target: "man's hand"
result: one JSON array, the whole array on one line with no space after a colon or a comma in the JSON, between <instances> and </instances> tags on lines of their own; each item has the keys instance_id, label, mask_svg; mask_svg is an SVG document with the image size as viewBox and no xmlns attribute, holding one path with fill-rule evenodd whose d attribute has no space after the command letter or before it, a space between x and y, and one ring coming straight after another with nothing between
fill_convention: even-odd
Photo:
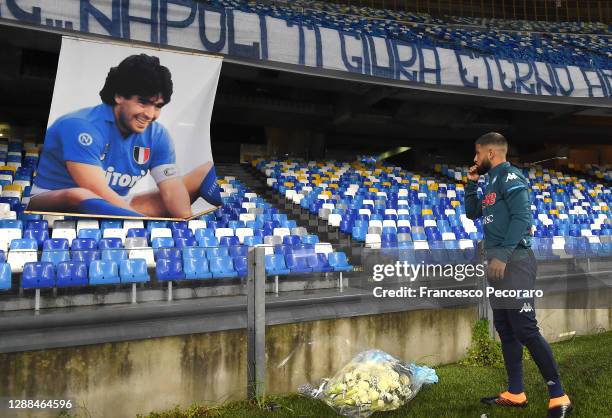
<instances>
[{"instance_id":1,"label":"man's hand","mask_svg":"<svg viewBox=\"0 0 612 418\"><path fill-rule=\"evenodd\" d=\"M477 167L478 166L474 165L469 168L467 176L468 180L477 182L479 178L479 174L477 172Z\"/></svg>"},{"instance_id":2,"label":"man's hand","mask_svg":"<svg viewBox=\"0 0 612 418\"><path fill-rule=\"evenodd\" d=\"M488 271L487 278L492 281L500 280L503 279L505 273L506 263L503 262L495 258L494 258L489 261L488 266Z\"/></svg>"}]
</instances>

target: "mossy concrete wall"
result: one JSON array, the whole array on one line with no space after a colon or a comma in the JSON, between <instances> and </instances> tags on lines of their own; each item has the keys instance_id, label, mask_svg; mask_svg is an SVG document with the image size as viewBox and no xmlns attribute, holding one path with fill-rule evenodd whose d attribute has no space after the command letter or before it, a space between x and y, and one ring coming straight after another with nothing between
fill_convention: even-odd
<instances>
[{"instance_id":1,"label":"mossy concrete wall","mask_svg":"<svg viewBox=\"0 0 612 418\"><path fill-rule=\"evenodd\" d=\"M72 412L78 416L122 418L170 408L176 405L186 407L195 402L208 403L245 398L246 390L246 335L244 330L202 334L18 353L0 354L0 397L16 399L73 399L80 408ZM478 316L475 308L413 311L271 326L267 330L267 393L284 393L296 390L299 385L331 375L359 351L370 348L379 348L403 359L435 364L454 362L463 356L470 342L471 328ZM610 308L594 311L543 310L538 313L543 331L549 338L568 330L584 333L593 332L599 327L611 328L612 314ZM31 411L17 416L38 417L58 415ZM0 416L11 416L3 410Z\"/></svg>"}]
</instances>

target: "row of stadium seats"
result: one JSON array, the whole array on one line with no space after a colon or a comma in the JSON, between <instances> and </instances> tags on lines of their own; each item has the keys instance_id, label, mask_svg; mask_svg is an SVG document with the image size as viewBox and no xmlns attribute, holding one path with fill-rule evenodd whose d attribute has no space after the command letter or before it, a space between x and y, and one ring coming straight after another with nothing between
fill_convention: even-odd
<instances>
[{"instance_id":1,"label":"row of stadium seats","mask_svg":"<svg viewBox=\"0 0 612 418\"><path fill-rule=\"evenodd\" d=\"M557 236L587 237L612 235L612 219L610 209L612 205L612 189L602 184L594 183L583 178L567 175L557 171L536 166L524 168L523 173L529 183L530 196L533 221L532 229L534 237L543 238L551 238ZM467 182L467 173L468 167L450 167L446 165L435 165L434 171L457 181ZM480 176L478 193L481 198L485 186L488 181L488 176Z\"/></svg>"},{"instance_id":2,"label":"row of stadium seats","mask_svg":"<svg viewBox=\"0 0 612 418\"><path fill-rule=\"evenodd\" d=\"M365 33L370 35L396 39L426 46L442 46L454 49L465 49L482 54L495 56L503 59L534 60L555 64L574 65L585 68L610 68L612 63L612 50L609 40L610 32L609 27L603 24L588 24L572 22L566 24L539 22L506 21L498 20L489 21L477 28L452 26L448 23L465 24L466 18L439 19L425 14L341 5L334 3L309 2L303 1L298 4L287 4L280 5L232 0L216 0L208 2L214 5L286 20L294 24L307 24L336 29L355 34ZM535 27L541 33L527 33ZM580 30L587 30L587 34L580 33ZM494 26L498 21L502 26Z\"/></svg>"},{"instance_id":3,"label":"row of stadium seats","mask_svg":"<svg viewBox=\"0 0 612 418\"><path fill-rule=\"evenodd\" d=\"M480 220L473 221L467 218L463 206L463 184L442 183L433 178L423 176L394 167L381 166L373 169L360 163L314 162L257 160L253 162L256 168L266 175L268 184L286 198L317 216L332 228L337 228L354 239L375 248L381 245L389 247L407 241L424 242L475 240L482 239L482 225Z\"/></svg>"}]
</instances>

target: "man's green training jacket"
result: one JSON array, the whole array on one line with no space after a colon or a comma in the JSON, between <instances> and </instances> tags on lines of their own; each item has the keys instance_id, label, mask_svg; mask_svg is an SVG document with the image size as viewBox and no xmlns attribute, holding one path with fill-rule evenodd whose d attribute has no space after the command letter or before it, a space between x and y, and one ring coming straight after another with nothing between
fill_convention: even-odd
<instances>
[{"instance_id":1,"label":"man's green training jacket","mask_svg":"<svg viewBox=\"0 0 612 418\"><path fill-rule=\"evenodd\" d=\"M489 181L483 199L478 199L477 193L478 183L473 181L468 181L465 194L465 202L466 216L473 220L482 217L485 241L485 247L488 259L496 258L507 263L514 250L519 246L526 248L531 246L531 233L532 217L529 199L528 182L519 169L513 166L507 161L496 166L489 171Z\"/></svg>"}]
</instances>

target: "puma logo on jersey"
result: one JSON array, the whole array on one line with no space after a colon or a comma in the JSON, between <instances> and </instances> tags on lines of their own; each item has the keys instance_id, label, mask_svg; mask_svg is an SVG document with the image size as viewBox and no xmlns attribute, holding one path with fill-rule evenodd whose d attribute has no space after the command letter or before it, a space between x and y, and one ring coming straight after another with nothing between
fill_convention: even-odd
<instances>
[{"instance_id":1,"label":"puma logo on jersey","mask_svg":"<svg viewBox=\"0 0 612 418\"><path fill-rule=\"evenodd\" d=\"M518 179L518 178L517 174L513 173L508 173L508 174L505 181L508 182L510 180L514 180Z\"/></svg>"},{"instance_id":2,"label":"puma logo on jersey","mask_svg":"<svg viewBox=\"0 0 612 418\"><path fill-rule=\"evenodd\" d=\"M522 307L519 312L519 313L528 312L532 312L533 310L532 306L528 302L524 303Z\"/></svg>"},{"instance_id":3,"label":"puma logo on jersey","mask_svg":"<svg viewBox=\"0 0 612 418\"><path fill-rule=\"evenodd\" d=\"M146 173L145 171L141 171L141 175L134 176L127 174L114 171L116 169L112 166L109 166L106 171L105 175L107 182L109 186L115 186L132 188Z\"/></svg>"}]
</instances>

